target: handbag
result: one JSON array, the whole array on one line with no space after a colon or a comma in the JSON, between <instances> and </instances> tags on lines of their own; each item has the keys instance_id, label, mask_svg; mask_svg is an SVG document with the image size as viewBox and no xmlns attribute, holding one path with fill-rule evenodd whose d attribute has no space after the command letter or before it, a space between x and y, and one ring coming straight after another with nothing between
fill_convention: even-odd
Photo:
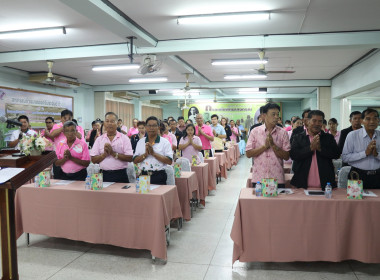
<instances>
[{"instance_id":1,"label":"handbag","mask_svg":"<svg viewBox=\"0 0 380 280\"><path fill-rule=\"evenodd\" d=\"M363 197L363 182L364 181L360 180L359 175L356 171L351 171L350 174L350 178L347 183L347 198L350 199L362 199ZM356 179L354 179L354 175L356 175Z\"/></svg>"}]
</instances>

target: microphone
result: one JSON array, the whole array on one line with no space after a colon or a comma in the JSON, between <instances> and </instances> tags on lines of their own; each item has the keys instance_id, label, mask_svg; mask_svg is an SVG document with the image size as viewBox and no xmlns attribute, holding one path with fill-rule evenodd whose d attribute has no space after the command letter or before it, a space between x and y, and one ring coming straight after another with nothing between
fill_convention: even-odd
<instances>
[{"instance_id":1,"label":"microphone","mask_svg":"<svg viewBox=\"0 0 380 280\"><path fill-rule=\"evenodd\" d=\"M0 116L0 122L6 122L7 124L7 128L9 128L8 126L14 125L17 126L22 126L22 123L14 119L9 119L4 116Z\"/></svg>"}]
</instances>

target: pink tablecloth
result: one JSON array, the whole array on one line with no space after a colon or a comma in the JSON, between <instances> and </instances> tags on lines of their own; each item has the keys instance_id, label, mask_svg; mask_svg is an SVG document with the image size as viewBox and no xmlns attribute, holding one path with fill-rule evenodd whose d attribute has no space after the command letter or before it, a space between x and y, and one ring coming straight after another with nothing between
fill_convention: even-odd
<instances>
[{"instance_id":1,"label":"pink tablecloth","mask_svg":"<svg viewBox=\"0 0 380 280\"><path fill-rule=\"evenodd\" d=\"M190 200L192 197L192 193L195 192L198 197L198 182L197 177L195 172L191 172L182 171L181 176L180 178L175 178L175 182L177 187L179 199L181 206L183 217L188 222L191 218Z\"/></svg>"},{"instance_id":2,"label":"pink tablecloth","mask_svg":"<svg viewBox=\"0 0 380 280\"><path fill-rule=\"evenodd\" d=\"M237 260L244 262L257 262L329 261L336 262L347 260L356 260L367 263L380 263L380 212L380 197L372 198L367 197L362 200L347 200L345 189L338 189L333 191L333 198L329 200L324 197L310 197L305 195L303 190L297 189L293 195L283 195L273 198L256 197L252 193L252 189L243 188L241 192L235 213L235 217L231 233L231 237L234 242L233 257L233 263ZM380 190L373 190L373 192L380 196Z\"/></svg>"},{"instance_id":3,"label":"pink tablecloth","mask_svg":"<svg viewBox=\"0 0 380 280\"><path fill-rule=\"evenodd\" d=\"M216 190L216 176L218 168L218 163L217 158L213 157L208 158L203 160L206 164L207 162L209 167L208 178L208 189L211 190Z\"/></svg>"},{"instance_id":4,"label":"pink tablecloth","mask_svg":"<svg viewBox=\"0 0 380 280\"><path fill-rule=\"evenodd\" d=\"M181 209L176 186L161 186L147 194L136 194L134 186L128 189L120 189L126 184L116 183L100 191L84 190L84 182L76 182L71 184L62 186L54 185L48 188L36 188L31 184L23 186L17 190L15 199L16 221L16 232L17 238L24 232L44 235L101 244L108 244L127 248L144 249L150 250L153 256L163 259L167 258L165 226L169 225L171 220L182 216Z\"/></svg>"},{"instance_id":5,"label":"pink tablecloth","mask_svg":"<svg viewBox=\"0 0 380 280\"><path fill-rule=\"evenodd\" d=\"M285 174L285 186L286 188L290 188L293 186L290 183L291 180L294 174ZM247 180L246 187L248 188L252 188L252 174L250 174L249 178Z\"/></svg>"},{"instance_id":6,"label":"pink tablecloth","mask_svg":"<svg viewBox=\"0 0 380 280\"><path fill-rule=\"evenodd\" d=\"M236 166L240 158L240 155L239 144L234 144L233 148L234 146L235 158L235 164Z\"/></svg>"},{"instance_id":7,"label":"pink tablecloth","mask_svg":"<svg viewBox=\"0 0 380 280\"><path fill-rule=\"evenodd\" d=\"M226 154L222 152L216 152L215 155L219 162L219 164L221 175L223 178L227 179L227 163Z\"/></svg>"},{"instance_id":8,"label":"pink tablecloth","mask_svg":"<svg viewBox=\"0 0 380 280\"><path fill-rule=\"evenodd\" d=\"M224 150L223 153L225 154L226 158L226 166L228 170L231 169L232 165L232 161L230 157L231 153L232 152L227 152L232 149L227 149L229 150Z\"/></svg>"},{"instance_id":9,"label":"pink tablecloth","mask_svg":"<svg viewBox=\"0 0 380 280\"><path fill-rule=\"evenodd\" d=\"M197 196L197 199L205 200L205 198L208 194L208 182L209 170L208 163L202 163L196 166L191 166L191 170L196 173L198 183L199 191L199 196Z\"/></svg>"}]
</instances>

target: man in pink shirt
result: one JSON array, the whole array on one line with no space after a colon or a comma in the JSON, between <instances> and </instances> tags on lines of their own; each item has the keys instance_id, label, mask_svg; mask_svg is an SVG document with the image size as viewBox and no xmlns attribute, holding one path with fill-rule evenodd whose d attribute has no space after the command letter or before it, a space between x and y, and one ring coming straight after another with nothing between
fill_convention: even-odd
<instances>
[{"instance_id":1,"label":"man in pink shirt","mask_svg":"<svg viewBox=\"0 0 380 280\"><path fill-rule=\"evenodd\" d=\"M196 117L196 121L197 125L195 126L196 132L196 136L197 136L201 139L202 145L202 153L204 156L204 150L210 150L210 155L212 158L211 143L213 141L214 141L213 129L209 126L204 124L203 114L197 114Z\"/></svg>"},{"instance_id":2,"label":"man in pink shirt","mask_svg":"<svg viewBox=\"0 0 380 280\"><path fill-rule=\"evenodd\" d=\"M134 135L139 133L137 125L138 123L138 119L134 118L133 121L133 126L129 129L128 134L127 134L129 138L131 138L133 134Z\"/></svg>"},{"instance_id":3,"label":"man in pink shirt","mask_svg":"<svg viewBox=\"0 0 380 280\"><path fill-rule=\"evenodd\" d=\"M335 179L334 166L332 160L339 158L340 154L339 149L334 138L331 134L326 133L322 130L322 126L324 117L324 113L319 110L313 110L308 113L308 121L306 126L306 130L295 135L292 141L290 155L293 160L293 167L294 175L291 181L292 185L299 188L324 189L328 182L332 187L336 187Z\"/></svg>"},{"instance_id":4,"label":"man in pink shirt","mask_svg":"<svg viewBox=\"0 0 380 280\"><path fill-rule=\"evenodd\" d=\"M50 117L47 117L45 120L46 129L43 129L40 134L40 135L45 137L51 144L51 146L46 147L45 150L52 151L54 150L54 139L50 139L52 138L48 137L45 135L46 131L49 133L52 129L54 125L54 118Z\"/></svg>"},{"instance_id":5,"label":"man in pink shirt","mask_svg":"<svg viewBox=\"0 0 380 280\"><path fill-rule=\"evenodd\" d=\"M76 128L77 127L75 123L70 120L63 125L63 129L66 139L58 144L56 152L58 160L55 162L56 166L60 166L62 169L62 173L57 176L55 174L55 179L71 180L75 180L84 181L87 175L86 167L90 164L90 158L88 149L87 144L83 141L79 140L76 136L77 131Z\"/></svg>"},{"instance_id":6,"label":"man in pink shirt","mask_svg":"<svg viewBox=\"0 0 380 280\"><path fill-rule=\"evenodd\" d=\"M105 119L104 123L106 132L97 138L90 152L92 163L100 163L100 167L103 171L103 182L122 182L127 183L129 182L126 169L128 165L128 162L132 161L133 152L130 140L127 136L117 131L117 123L118 117L114 112L109 112L105 115Z\"/></svg>"},{"instance_id":7,"label":"man in pink shirt","mask_svg":"<svg viewBox=\"0 0 380 280\"><path fill-rule=\"evenodd\" d=\"M260 181L265 178L273 178L278 180L278 187L285 187L285 181L283 165L283 160L288 160L289 158L290 142L286 131L277 125L280 109L279 105L272 103L267 103L263 109L263 114L265 118L264 124L253 129L250 134L246 147L246 154L248 158L254 157L255 164L253 165L252 178L253 186L255 186L256 182Z\"/></svg>"}]
</instances>

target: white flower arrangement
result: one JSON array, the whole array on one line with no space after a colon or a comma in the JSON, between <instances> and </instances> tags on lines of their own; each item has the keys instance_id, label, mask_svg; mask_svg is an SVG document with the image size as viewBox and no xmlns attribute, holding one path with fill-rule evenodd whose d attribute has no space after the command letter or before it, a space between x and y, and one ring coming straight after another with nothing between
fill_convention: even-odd
<instances>
[{"instance_id":1,"label":"white flower arrangement","mask_svg":"<svg viewBox=\"0 0 380 280\"><path fill-rule=\"evenodd\" d=\"M46 147L51 146L51 143L44 137L39 134L37 135L23 135L22 139L20 141L20 150L26 155L30 155L32 150L41 151L41 152L45 151Z\"/></svg>"}]
</instances>

